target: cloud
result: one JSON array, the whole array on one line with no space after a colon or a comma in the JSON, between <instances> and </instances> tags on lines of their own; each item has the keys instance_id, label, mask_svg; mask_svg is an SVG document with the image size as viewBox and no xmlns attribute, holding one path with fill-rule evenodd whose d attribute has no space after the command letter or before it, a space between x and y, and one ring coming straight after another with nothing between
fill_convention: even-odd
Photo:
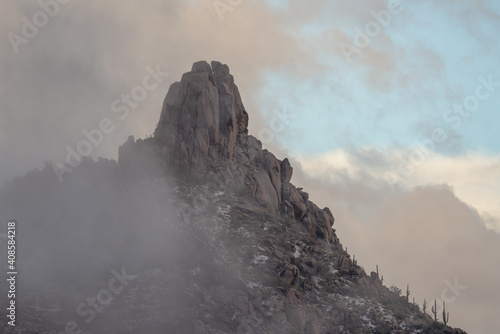
<instances>
[{"instance_id":1,"label":"cloud","mask_svg":"<svg viewBox=\"0 0 500 334\"><path fill-rule=\"evenodd\" d=\"M124 142L130 134L141 137L151 134L156 124L164 97L170 83L180 78L183 72L188 71L193 62L201 59L222 61L229 64L238 79L243 96L259 83L259 70L280 65L285 66L290 55L294 58L301 57L301 52L296 50L295 41L281 30L274 15L261 2L252 6L242 5L227 13L224 21L220 21L210 2L193 1L189 4L179 1L173 2L151 1L140 3L129 1L89 2L72 2L61 7L58 14L49 20L28 43L19 45L19 54L14 52L7 37L0 41L4 53L0 71L2 78L0 84L1 98L0 150L3 156L1 181L42 164L43 160L64 160L67 145L74 146L82 137L82 130L96 127L101 119L112 115L110 104L142 81L147 66L155 67L159 63L163 70L171 74L170 78L137 107L126 122L121 122L113 133L95 150L94 155L116 157L118 145ZM10 32L21 34L23 16L31 20L34 14L41 10L37 3L7 2L2 4L4 14L0 34L5 37ZM259 114L254 112L251 121L254 128L259 128ZM255 109L251 99L243 97L248 109ZM256 17L266 34L255 27Z\"/></svg>"},{"instance_id":2,"label":"cloud","mask_svg":"<svg viewBox=\"0 0 500 334\"><path fill-rule=\"evenodd\" d=\"M339 182L347 179L365 183L377 188L386 182L410 191L417 186L434 185L445 185L451 187L458 198L476 209L484 218L488 228L494 229L500 232L500 225L493 224L500 216L500 156L488 154L488 152L470 152L455 156L447 156L420 147L392 149L387 152L369 148L363 148L352 151L339 150L316 156L298 159L305 172L314 177L325 176L333 182Z\"/></svg>"},{"instance_id":3,"label":"cloud","mask_svg":"<svg viewBox=\"0 0 500 334\"><path fill-rule=\"evenodd\" d=\"M282 107L278 100L271 106L263 104L253 92L266 85L263 74L270 71L292 73L292 82L300 82L310 78L312 83L322 82L324 78L335 78L324 83L334 86L346 109L357 110L362 102L385 117L376 120L393 118L396 110L413 114L414 110L405 111L408 105L417 106L428 91L422 91L416 96L406 90L436 79L434 74L442 69L442 60L429 49L414 53L418 48L409 49L393 36L405 22L415 20L415 13L409 9L393 17L390 25L374 38L369 47L363 50L354 64L348 66L339 48L341 41L351 41L354 27L363 27L375 18L369 12L387 9L387 1L352 3L321 0L313 4L290 0L286 10L272 9L263 1L243 2L224 14L221 21L211 1L149 1L140 3L114 0L103 3L98 1L74 2L60 6L60 12L27 43L20 45L20 52L15 55L7 37L0 41L4 53L0 71L4 79L0 83L1 134L0 150L3 154L1 181L48 159L63 161L67 145L74 145L82 138L81 131L96 126L99 120L111 113L110 104L116 98L127 93L143 79L145 67L159 65L172 76L156 90L93 153L116 158L116 147L125 141L129 134L141 137L151 134L157 121L163 98L171 82L178 79L195 61L216 59L229 64L237 80L245 104L250 113L250 132L256 134L267 124L261 109ZM0 32L4 37L10 32L20 33L23 24L22 17L31 18L40 8L37 3L21 2L6 2L2 4L4 16ZM11 141L17 143L15 150L10 146ZM307 103L300 96L299 103Z\"/></svg>"}]
</instances>

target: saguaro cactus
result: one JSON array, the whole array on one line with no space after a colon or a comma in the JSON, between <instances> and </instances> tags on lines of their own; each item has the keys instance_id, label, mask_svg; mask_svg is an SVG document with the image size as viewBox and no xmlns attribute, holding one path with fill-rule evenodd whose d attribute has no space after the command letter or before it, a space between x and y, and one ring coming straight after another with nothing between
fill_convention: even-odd
<instances>
[{"instance_id":1,"label":"saguaro cactus","mask_svg":"<svg viewBox=\"0 0 500 334\"><path fill-rule=\"evenodd\" d=\"M436 301L435 299L435 304L431 309L431 310L434 315L434 320L437 321L437 306Z\"/></svg>"},{"instance_id":2,"label":"saguaro cactus","mask_svg":"<svg viewBox=\"0 0 500 334\"><path fill-rule=\"evenodd\" d=\"M442 312L443 320L443 321L446 326L449 320L449 312L446 312L445 306L445 302L443 300L443 314Z\"/></svg>"},{"instance_id":3,"label":"saguaro cactus","mask_svg":"<svg viewBox=\"0 0 500 334\"><path fill-rule=\"evenodd\" d=\"M423 307L423 312L426 313L426 308L427 306L426 301L424 298Z\"/></svg>"},{"instance_id":4,"label":"saguaro cactus","mask_svg":"<svg viewBox=\"0 0 500 334\"><path fill-rule=\"evenodd\" d=\"M407 302L409 301L410 290L409 289L409 284L407 284L407 288L406 292Z\"/></svg>"},{"instance_id":5,"label":"saguaro cactus","mask_svg":"<svg viewBox=\"0 0 500 334\"><path fill-rule=\"evenodd\" d=\"M377 278L381 277L379 275L379 269L377 264L376 266Z\"/></svg>"}]
</instances>

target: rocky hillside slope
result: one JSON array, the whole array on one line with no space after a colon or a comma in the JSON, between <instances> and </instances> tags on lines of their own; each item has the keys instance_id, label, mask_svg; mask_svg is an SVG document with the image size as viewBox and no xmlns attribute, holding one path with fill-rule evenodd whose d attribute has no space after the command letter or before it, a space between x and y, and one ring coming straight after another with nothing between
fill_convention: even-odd
<instances>
[{"instance_id":1,"label":"rocky hillside slope","mask_svg":"<svg viewBox=\"0 0 500 334\"><path fill-rule=\"evenodd\" d=\"M171 86L164 103L158 125L152 138L136 140L132 137L120 147L118 161L84 159L79 167L59 184L50 166L12 181L0 192L1 208L9 217L16 217L21 227L19 233L25 248L20 261L24 267L23 289L19 296L18 326L11 328L2 321L2 333L188 333L204 334L227 333L303 333L307 334L334 333L466 333L435 321L404 297L386 288L377 272L367 274L345 250L336 234L332 212L313 203L306 192L291 183L293 169L288 160L279 160L254 137L248 134L248 115L228 67L218 62L201 62L194 63L192 70Z\"/></svg>"}]
</instances>

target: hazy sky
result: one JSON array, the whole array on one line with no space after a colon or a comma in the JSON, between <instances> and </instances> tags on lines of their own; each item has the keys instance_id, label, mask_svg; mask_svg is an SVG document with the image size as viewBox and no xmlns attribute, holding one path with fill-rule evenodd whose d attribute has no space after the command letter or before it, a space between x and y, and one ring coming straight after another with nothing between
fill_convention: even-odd
<instances>
[{"instance_id":1,"label":"hazy sky","mask_svg":"<svg viewBox=\"0 0 500 334\"><path fill-rule=\"evenodd\" d=\"M500 291L495 284L500 278L497 255L500 251L500 135L496 128L500 123L500 76L499 61L500 2L494 0L444 1L344 1L330 0L300 1L228 0L126 1L30 1L8 0L0 2L1 61L0 74L0 183L43 164L46 159L64 163L68 150L76 150L87 132L99 127L105 118L113 125L100 142L92 147L92 156L117 157L117 148L131 134L141 138L153 134L167 88L198 60L218 60L230 66L250 117L249 131L280 158L290 157L296 172L292 181L310 193L313 201L332 209L341 241L369 272L379 265L387 283L405 287L408 282L418 303L439 297L453 280L466 287L449 305L451 324L475 333L492 333L499 329Z\"/></svg>"}]
</instances>

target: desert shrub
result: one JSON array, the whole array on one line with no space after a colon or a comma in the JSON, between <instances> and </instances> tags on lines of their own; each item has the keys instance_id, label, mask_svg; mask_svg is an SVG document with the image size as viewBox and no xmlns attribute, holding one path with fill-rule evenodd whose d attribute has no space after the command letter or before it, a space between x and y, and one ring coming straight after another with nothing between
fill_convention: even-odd
<instances>
[{"instance_id":1,"label":"desert shrub","mask_svg":"<svg viewBox=\"0 0 500 334\"><path fill-rule=\"evenodd\" d=\"M402 291L401 289L394 285L393 285L388 289L392 292L395 293L399 296L401 295Z\"/></svg>"}]
</instances>

